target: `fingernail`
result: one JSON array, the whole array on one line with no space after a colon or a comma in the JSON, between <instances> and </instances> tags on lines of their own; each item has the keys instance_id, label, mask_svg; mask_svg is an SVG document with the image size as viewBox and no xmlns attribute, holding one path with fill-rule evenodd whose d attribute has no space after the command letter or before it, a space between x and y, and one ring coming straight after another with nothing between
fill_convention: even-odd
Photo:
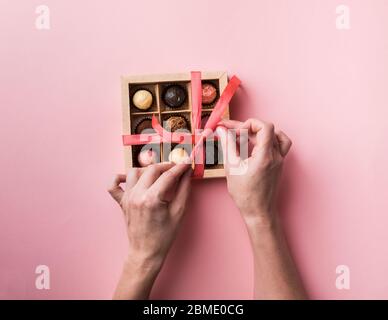
<instances>
[{"instance_id":1,"label":"fingernail","mask_svg":"<svg viewBox=\"0 0 388 320\"><path fill-rule=\"evenodd\" d=\"M223 129L222 128L224 127L219 126L216 128L216 132L218 135L222 135L223 133Z\"/></svg>"},{"instance_id":2,"label":"fingernail","mask_svg":"<svg viewBox=\"0 0 388 320\"><path fill-rule=\"evenodd\" d=\"M216 129L216 133L218 137L222 140L224 140L224 139L226 136L226 131L225 127L217 127Z\"/></svg>"}]
</instances>

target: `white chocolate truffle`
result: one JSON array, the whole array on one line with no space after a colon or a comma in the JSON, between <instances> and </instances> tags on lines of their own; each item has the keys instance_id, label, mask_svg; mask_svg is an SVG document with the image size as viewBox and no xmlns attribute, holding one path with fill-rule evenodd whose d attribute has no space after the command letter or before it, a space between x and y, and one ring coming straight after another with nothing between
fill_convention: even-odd
<instances>
[{"instance_id":1,"label":"white chocolate truffle","mask_svg":"<svg viewBox=\"0 0 388 320\"><path fill-rule=\"evenodd\" d=\"M186 163L189 161L189 156L185 149L183 148L177 147L171 151L168 157L168 159L170 162L174 162L175 164Z\"/></svg>"},{"instance_id":2,"label":"white chocolate truffle","mask_svg":"<svg viewBox=\"0 0 388 320\"><path fill-rule=\"evenodd\" d=\"M136 107L141 110L146 110L150 108L152 104L153 100L152 94L147 90L138 90L133 96L132 101L135 107Z\"/></svg>"}]
</instances>

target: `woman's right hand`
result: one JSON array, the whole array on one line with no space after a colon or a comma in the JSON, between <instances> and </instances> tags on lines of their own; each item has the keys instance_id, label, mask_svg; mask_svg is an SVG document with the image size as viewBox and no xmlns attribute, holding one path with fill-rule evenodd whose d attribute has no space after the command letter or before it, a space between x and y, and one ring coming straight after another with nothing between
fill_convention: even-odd
<instances>
[{"instance_id":1,"label":"woman's right hand","mask_svg":"<svg viewBox=\"0 0 388 320\"><path fill-rule=\"evenodd\" d=\"M255 119L250 119L244 122L229 120L223 120L217 129L217 133L221 141L224 159L224 165L226 172L228 190L240 211L245 221L248 225L252 224L259 225L271 225L274 221L276 217L276 210L275 203L277 190L282 169L283 160L290 149L292 142L282 131L275 131L273 124L268 123ZM247 141L243 139L242 129L246 130L248 134L248 141L253 147L250 155L245 159L240 158L238 150L238 145ZM236 130L234 135L230 129Z\"/></svg>"}]
</instances>

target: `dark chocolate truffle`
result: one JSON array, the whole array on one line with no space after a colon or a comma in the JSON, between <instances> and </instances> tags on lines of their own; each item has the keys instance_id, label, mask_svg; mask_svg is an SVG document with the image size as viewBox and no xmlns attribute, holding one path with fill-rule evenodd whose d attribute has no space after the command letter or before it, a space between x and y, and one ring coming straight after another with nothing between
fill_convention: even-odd
<instances>
[{"instance_id":1,"label":"dark chocolate truffle","mask_svg":"<svg viewBox=\"0 0 388 320\"><path fill-rule=\"evenodd\" d=\"M183 116L170 116L165 122L165 129L171 132L173 132L180 129L188 129L188 124L186 120Z\"/></svg>"},{"instance_id":2,"label":"dark chocolate truffle","mask_svg":"<svg viewBox=\"0 0 388 320\"><path fill-rule=\"evenodd\" d=\"M206 148L205 155L205 165L206 167L210 167L214 166L218 164L218 147L216 143L213 144L215 145L208 144L210 145L206 145L205 143L205 150Z\"/></svg>"},{"instance_id":3,"label":"dark chocolate truffle","mask_svg":"<svg viewBox=\"0 0 388 320\"><path fill-rule=\"evenodd\" d=\"M144 119L136 126L135 133L138 134L144 133L142 132L147 129L146 133L154 132L154 131L152 127L152 120L147 118L145 119Z\"/></svg>"},{"instance_id":4,"label":"dark chocolate truffle","mask_svg":"<svg viewBox=\"0 0 388 320\"><path fill-rule=\"evenodd\" d=\"M217 90L214 85L213 85L209 83L205 83L203 84L202 85L202 102L204 105L208 105L213 103L217 97Z\"/></svg>"},{"instance_id":5,"label":"dark chocolate truffle","mask_svg":"<svg viewBox=\"0 0 388 320\"><path fill-rule=\"evenodd\" d=\"M172 85L168 87L167 87L165 91L164 92L163 99L166 105L172 108L177 108L183 105L186 99L186 92L184 88L182 86L178 85Z\"/></svg>"}]
</instances>

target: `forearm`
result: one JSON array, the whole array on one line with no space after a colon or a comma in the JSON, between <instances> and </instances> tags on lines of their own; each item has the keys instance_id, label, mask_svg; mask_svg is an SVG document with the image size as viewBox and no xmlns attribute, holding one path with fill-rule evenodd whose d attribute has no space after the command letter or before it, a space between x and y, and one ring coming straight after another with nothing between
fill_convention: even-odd
<instances>
[{"instance_id":1,"label":"forearm","mask_svg":"<svg viewBox=\"0 0 388 320\"><path fill-rule=\"evenodd\" d=\"M272 221L268 223L253 220L247 223L247 226L253 250L254 260L254 295L255 299L306 299L307 297L295 265L288 248L284 234L278 221Z\"/></svg>"},{"instance_id":2,"label":"forearm","mask_svg":"<svg viewBox=\"0 0 388 320\"><path fill-rule=\"evenodd\" d=\"M141 300L148 299L153 285L156 278L160 270L161 264L152 262L150 263L139 262L135 259L130 257L124 264L123 270L118 283L114 294L113 299L118 300Z\"/></svg>"}]
</instances>

